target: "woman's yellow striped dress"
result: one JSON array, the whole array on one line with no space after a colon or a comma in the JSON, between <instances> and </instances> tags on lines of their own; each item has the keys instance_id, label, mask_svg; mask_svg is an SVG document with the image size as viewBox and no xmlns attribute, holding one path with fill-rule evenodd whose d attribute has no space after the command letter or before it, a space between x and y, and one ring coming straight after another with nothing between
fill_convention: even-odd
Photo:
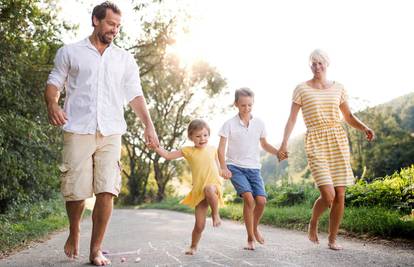
<instances>
[{"instance_id":1,"label":"woman's yellow striped dress","mask_svg":"<svg viewBox=\"0 0 414 267\"><path fill-rule=\"evenodd\" d=\"M350 163L350 153L348 140L345 132L340 122L340 112L339 105L346 101L347 97L345 89L340 83L335 82L329 89L318 89L310 87L307 83L303 83L297 86L293 94L293 102L301 105L304 120L307 128L307 132L305 138L305 148L309 165L313 176L317 186L327 185L340 186L346 186L354 183L354 178Z\"/></svg>"}]
</instances>

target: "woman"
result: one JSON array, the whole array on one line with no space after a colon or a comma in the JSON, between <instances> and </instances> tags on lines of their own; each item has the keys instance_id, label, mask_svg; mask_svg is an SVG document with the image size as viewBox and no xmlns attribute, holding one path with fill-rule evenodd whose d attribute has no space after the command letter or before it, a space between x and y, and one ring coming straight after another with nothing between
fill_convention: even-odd
<instances>
[{"instance_id":1,"label":"woman","mask_svg":"<svg viewBox=\"0 0 414 267\"><path fill-rule=\"evenodd\" d=\"M309 240L318 244L318 221L323 212L330 207L328 247L333 250L342 250L341 246L335 241L344 210L344 203L346 186L353 184L354 180L353 174L350 164L350 151L347 137L340 120L340 110L349 125L365 133L367 139L371 141L375 137L374 132L351 113L347 100L347 95L343 86L337 82L327 80L326 75L329 59L326 53L320 50L314 50L310 56L310 66L313 73L312 79L298 85L294 91L290 115L286 125L282 144L278 156L282 160L288 157L287 150L288 140L295 124L298 112L301 108L307 129L305 140L305 148L309 165L314 179L320 192L320 196L314 204L308 230Z\"/></svg>"}]
</instances>

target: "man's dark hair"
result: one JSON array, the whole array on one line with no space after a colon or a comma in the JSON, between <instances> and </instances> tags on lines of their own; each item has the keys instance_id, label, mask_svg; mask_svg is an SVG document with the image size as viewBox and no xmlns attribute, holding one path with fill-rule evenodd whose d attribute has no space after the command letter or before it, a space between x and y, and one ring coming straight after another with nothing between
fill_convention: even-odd
<instances>
[{"instance_id":1,"label":"man's dark hair","mask_svg":"<svg viewBox=\"0 0 414 267\"><path fill-rule=\"evenodd\" d=\"M121 15L121 11L118 7L118 6L113 3L109 1L106 1L94 7L92 14L92 26L95 27L93 20L94 15L98 20L101 20L105 18L107 9L111 9L114 13Z\"/></svg>"}]
</instances>

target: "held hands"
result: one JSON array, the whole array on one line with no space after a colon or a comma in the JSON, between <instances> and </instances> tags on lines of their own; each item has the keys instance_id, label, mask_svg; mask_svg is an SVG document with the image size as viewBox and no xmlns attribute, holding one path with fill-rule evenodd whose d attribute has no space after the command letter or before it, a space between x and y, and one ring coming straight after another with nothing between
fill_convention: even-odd
<instances>
[{"instance_id":1,"label":"held hands","mask_svg":"<svg viewBox=\"0 0 414 267\"><path fill-rule=\"evenodd\" d=\"M282 145L279 149L277 155L277 159L278 157L279 162L284 160L288 158L288 154L286 146Z\"/></svg>"},{"instance_id":2,"label":"held hands","mask_svg":"<svg viewBox=\"0 0 414 267\"><path fill-rule=\"evenodd\" d=\"M228 179L232 177L232 174L230 170L226 167L224 169L223 167L220 171L220 175L225 179Z\"/></svg>"},{"instance_id":3,"label":"held hands","mask_svg":"<svg viewBox=\"0 0 414 267\"><path fill-rule=\"evenodd\" d=\"M144 131L144 137L147 147L151 148L149 149L154 149L159 147L159 142L158 137L153 127L146 127Z\"/></svg>"},{"instance_id":4,"label":"held hands","mask_svg":"<svg viewBox=\"0 0 414 267\"><path fill-rule=\"evenodd\" d=\"M364 129L364 132L366 136L366 139L369 141L373 141L375 138L375 134L373 130L369 128L365 128L367 129Z\"/></svg>"},{"instance_id":5,"label":"held hands","mask_svg":"<svg viewBox=\"0 0 414 267\"><path fill-rule=\"evenodd\" d=\"M56 126L62 126L66 123L68 119L66 114L62 109L57 103L53 103L47 106L49 122L53 125Z\"/></svg>"}]
</instances>

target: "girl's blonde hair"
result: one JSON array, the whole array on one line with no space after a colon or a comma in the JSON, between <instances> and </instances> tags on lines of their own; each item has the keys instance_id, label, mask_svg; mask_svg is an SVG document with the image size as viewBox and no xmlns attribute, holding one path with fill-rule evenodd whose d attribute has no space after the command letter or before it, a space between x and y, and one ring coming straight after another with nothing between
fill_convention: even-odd
<instances>
[{"instance_id":1,"label":"girl's blonde hair","mask_svg":"<svg viewBox=\"0 0 414 267\"><path fill-rule=\"evenodd\" d=\"M313 62L321 62L326 64L326 66L329 66L330 62L330 60L327 54L327 53L320 49L315 49L310 55L309 59L309 63L311 66Z\"/></svg>"},{"instance_id":2,"label":"girl's blonde hair","mask_svg":"<svg viewBox=\"0 0 414 267\"><path fill-rule=\"evenodd\" d=\"M207 129L209 136L210 134L210 128L206 122L200 119L194 119L196 120L192 120L188 126L187 132L188 138L192 139L191 138L192 134L196 131L198 131L204 129L204 128Z\"/></svg>"}]
</instances>

